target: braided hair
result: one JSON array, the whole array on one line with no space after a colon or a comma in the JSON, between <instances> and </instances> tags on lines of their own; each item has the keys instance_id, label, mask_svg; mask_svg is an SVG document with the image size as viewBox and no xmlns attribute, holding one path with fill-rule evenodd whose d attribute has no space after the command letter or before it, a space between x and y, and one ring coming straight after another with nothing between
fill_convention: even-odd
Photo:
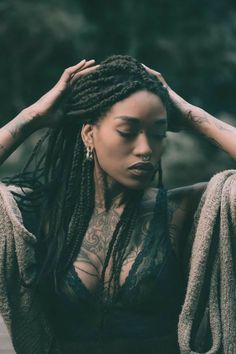
<instances>
[{"instance_id":1,"label":"braided hair","mask_svg":"<svg viewBox=\"0 0 236 354\"><path fill-rule=\"evenodd\" d=\"M138 61L128 56L115 55L103 61L98 69L74 82L69 92L64 112L65 116L64 123L49 132L47 150L43 159L44 195L43 202L41 207L40 224L38 232L38 245L36 254L40 269L38 280L39 284L46 279L54 279L55 289L59 285L63 275L72 264L78 254L92 214L94 209L95 190L93 177L94 163L86 159L86 150L81 137L81 130L84 123L96 124L115 103L128 97L137 91L146 90L159 96L167 110L167 115L170 110L170 101L168 93L156 77L150 75ZM126 249L129 243L138 213L139 206L143 191L138 191L128 202L115 229L109 245L100 281L104 283L105 272L111 256L113 257L113 266L109 285L114 278L114 294L119 287L119 277Z\"/></svg>"}]
</instances>

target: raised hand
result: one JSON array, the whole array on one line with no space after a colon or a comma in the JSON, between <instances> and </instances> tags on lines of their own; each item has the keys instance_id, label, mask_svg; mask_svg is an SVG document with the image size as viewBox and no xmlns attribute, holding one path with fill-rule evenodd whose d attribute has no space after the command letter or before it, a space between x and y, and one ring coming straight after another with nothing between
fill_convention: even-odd
<instances>
[{"instance_id":1,"label":"raised hand","mask_svg":"<svg viewBox=\"0 0 236 354\"><path fill-rule=\"evenodd\" d=\"M172 104L172 108L168 121L168 130L175 132L177 132L184 129L188 126L188 122L187 118L186 109L185 109L188 105L188 103L183 99L174 91L172 90L163 77L161 73L150 68L143 64L142 64L146 71L151 75L155 76L162 84L164 88L168 91Z\"/></svg>"},{"instance_id":2,"label":"raised hand","mask_svg":"<svg viewBox=\"0 0 236 354\"><path fill-rule=\"evenodd\" d=\"M170 90L170 88L167 84L165 80L161 74L161 73L154 70L150 68L143 64L142 64L143 66L150 75L152 75L156 76L159 81L161 82L166 89Z\"/></svg>"},{"instance_id":3,"label":"raised hand","mask_svg":"<svg viewBox=\"0 0 236 354\"><path fill-rule=\"evenodd\" d=\"M95 60L83 60L75 65L65 69L58 82L53 86L51 90L44 95L36 102L27 108L27 110L33 118L35 124L38 128L47 127L54 127L62 121L63 117L63 104L66 98L66 95L71 84L82 76L87 74L97 69L100 65L95 65Z\"/></svg>"}]
</instances>

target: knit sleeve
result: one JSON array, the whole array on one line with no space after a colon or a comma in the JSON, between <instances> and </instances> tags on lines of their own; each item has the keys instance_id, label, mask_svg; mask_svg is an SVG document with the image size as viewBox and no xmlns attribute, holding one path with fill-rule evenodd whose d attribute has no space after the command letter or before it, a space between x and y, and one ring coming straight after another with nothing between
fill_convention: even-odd
<instances>
[{"instance_id":1,"label":"knit sleeve","mask_svg":"<svg viewBox=\"0 0 236 354\"><path fill-rule=\"evenodd\" d=\"M207 317L210 341L207 353L236 353L236 306L235 297L236 281L235 277L236 271L236 232L236 170L226 170L215 175L210 181L205 192L202 197L194 219L194 224L191 232L194 234L194 240L190 254L188 282L184 302L179 319L178 330L179 346L182 353L192 353L196 351L193 346L194 340L197 336L198 325L203 315Z\"/></svg>"},{"instance_id":2,"label":"knit sleeve","mask_svg":"<svg viewBox=\"0 0 236 354\"><path fill-rule=\"evenodd\" d=\"M52 329L48 321L40 300L31 287L36 275L35 248L37 241L35 235L27 230L24 226L21 213L11 193L4 185L0 183L0 310L9 331L15 351L19 354L39 354L46 353L51 354L60 353L57 348L50 350L55 340Z\"/></svg>"},{"instance_id":3,"label":"knit sleeve","mask_svg":"<svg viewBox=\"0 0 236 354\"><path fill-rule=\"evenodd\" d=\"M39 218L38 216L39 210L34 206L32 201L28 200L24 201L23 205L22 203L22 199L21 197L31 193L33 191L29 189L30 188L26 189L24 187L24 192L20 187L13 185L9 185L11 186L7 186L7 188L10 192L15 201L20 212L22 218L22 222L25 228L31 233L35 235L37 235L37 233L39 225Z\"/></svg>"}]
</instances>

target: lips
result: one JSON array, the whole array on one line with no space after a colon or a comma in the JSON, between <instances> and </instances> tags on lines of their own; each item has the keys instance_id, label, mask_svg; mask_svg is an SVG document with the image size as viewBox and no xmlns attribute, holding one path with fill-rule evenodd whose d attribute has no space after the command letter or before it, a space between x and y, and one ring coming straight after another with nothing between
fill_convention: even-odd
<instances>
[{"instance_id":1,"label":"lips","mask_svg":"<svg viewBox=\"0 0 236 354\"><path fill-rule=\"evenodd\" d=\"M142 179L143 181L143 178L146 178L153 175L154 170L154 166L152 163L148 162L146 163L136 163L132 165L128 168L130 171L130 172L134 178Z\"/></svg>"},{"instance_id":2,"label":"lips","mask_svg":"<svg viewBox=\"0 0 236 354\"><path fill-rule=\"evenodd\" d=\"M154 170L154 165L152 163L148 162L146 163L136 163L130 166L128 169L132 170L141 171L145 171L149 172Z\"/></svg>"}]
</instances>

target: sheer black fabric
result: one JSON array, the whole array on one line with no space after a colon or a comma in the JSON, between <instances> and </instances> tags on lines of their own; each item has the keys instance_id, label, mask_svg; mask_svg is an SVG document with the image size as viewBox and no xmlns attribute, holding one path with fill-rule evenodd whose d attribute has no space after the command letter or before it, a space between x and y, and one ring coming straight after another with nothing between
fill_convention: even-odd
<instances>
[{"instance_id":1,"label":"sheer black fabric","mask_svg":"<svg viewBox=\"0 0 236 354\"><path fill-rule=\"evenodd\" d=\"M153 217L149 230L148 235L143 242L141 249L124 283L120 288L117 297L111 301L108 297L103 306L99 300L100 295L99 290L92 292L86 288L73 267L68 272L63 285L63 290L54 304L55 323L58 334L65 346L72 345L72 353L76 353L80 346L80 353L86 352L111 353L121 352L130 353L143 353L140 348L146 343L145 351L149 353L178 353L177 334L177 326L182 298L182 285L178 263L171 246L168 233L167 212L167 198L165 190L160 190L157 196ZM63 318L63 322L59 318Z\"/></svg>"},{"instance_id":2,"label":"sheer black fabric","mask_svg":"<svg viewBox=\"0 0 236 354\"><path fill-rule=\"evenodd\" d=\"M165 189L161 189L157 194L153 217L148 231L148 235L143 242L141 250L137 256L124 283L120 288L116 297L111 301L108 296L101 304L99 289L93 293L85 286L72 266L69 270L64 280L61 294L52 294L49 300L53 324L65 354L104 353L114 354L119 353L140 354L145 352L159 354L165 353L172 354L179 353L177 341L177 328L178 318L183 297L183 286L178 263L169 240L167 210L167 197ZM35 215L22 211L25 226L31 231L35 230L37 221Z\"/></svg>"}]
</instances>

